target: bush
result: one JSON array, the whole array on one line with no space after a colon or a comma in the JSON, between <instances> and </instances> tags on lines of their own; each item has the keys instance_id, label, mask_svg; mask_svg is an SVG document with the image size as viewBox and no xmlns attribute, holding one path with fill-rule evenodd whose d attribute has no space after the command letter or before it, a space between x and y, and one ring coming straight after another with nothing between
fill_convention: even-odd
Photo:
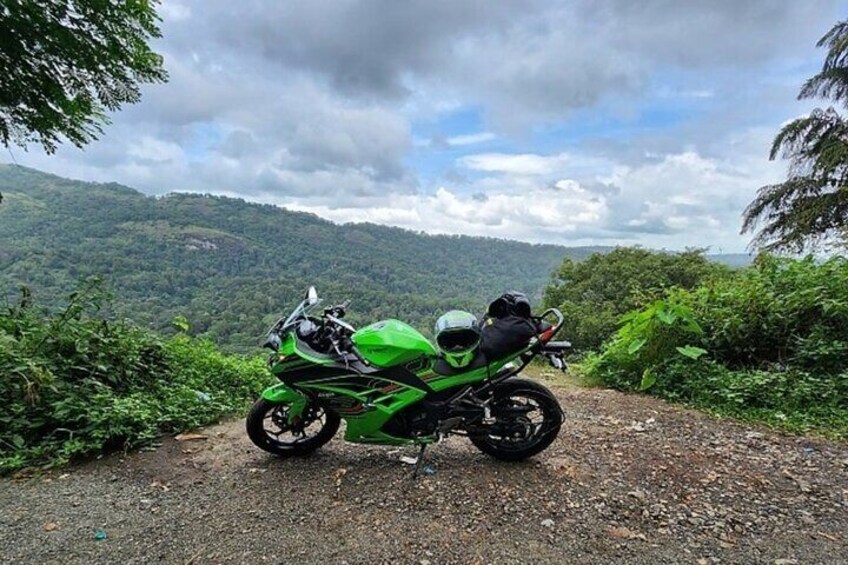
<instances>
[{"instance_id":1,"label":"bush","mask_svg":"<svg viewBox=\"0 0 848 565\"><path fill-rule=\"evenodd\" d=\"M591 378L623 390L639 390L742 418L760 420L792 430L816 430L831 436L848 436L848 261L838 257L818 265L812 258L793 260L761 256L753 267L740 271L730 278L714 279L692 290L675 289L667 292L665 298L625 316L622 326L598 353L589 356L585 363L586 374Z\"/></svg>"},{"instance_id":2,"label":"bush","mask_svg":"<svg viewBox=\"0 0 848 565\"><path fill-rule=\"evenodd\" d=\"M696 290L688 299L699 321L705 329L705 342L713 357L729 367L752 367L791 366L813 371L829 373L838 372L848 366L848 260L836 257L818 265L811 256L802 260L780 259L768 256L760 256L753 267L741 271L731 279L715 281Z\"/></svg>"},{"instance_id":3,"label":"bush","mask_svg":"<svg viewBox=\"0 0 848 565\"><path fill-rule=\"evenodd\" d=\"M658 369L667 364L679 362L682 358L697 361L706 351L690 343L699 341L703 331L694 318L690 309L679 301L680 293L676 294L668 300L659 300L640 311L633 311L621 318L624 324L607 344L600 355L590 355L585 362L590 376L600 377L602 381L618 388L645 390L655 385Z\"/></svg>"},{"instance_id":4,"label":"bush","mask_svg":"<svg viewBox=\"0 0 848 565\"><path fill-rule=\"evenodd\" d=\"M90 455L111 449L137 447L154 441L160 433L186 430L218 420L222 416L242 409L270 379L262 360L221 354L211 343L180 335L166 341L125 322L108 320L103 314L109 300L95 279L70 296L69 304L57 315L47 318L39 316L24 289L21 301L0 316L0 409L0 473L28 466L64 463L74 457Z\"/></svg>"},{"instance_id":5,"label":"bush","mask_svg":"<svg viewBox=\"0 0 848 565\"><path fill-rule=\"evenodd\" d=\"M597 348L615 332L621 316L632 309L644 306L661 297L668 288L691 288L708 279L724 277L730 272L728 268L708 261L703 250L691 250L681 253L657 252L639 248L617 248L609 253L595 253L583 261L565 260L554 275L554 280L545 291L544 306L560 308L565 317L565 331L577 350L588 350Z\"/></svg>"}]
</instances>

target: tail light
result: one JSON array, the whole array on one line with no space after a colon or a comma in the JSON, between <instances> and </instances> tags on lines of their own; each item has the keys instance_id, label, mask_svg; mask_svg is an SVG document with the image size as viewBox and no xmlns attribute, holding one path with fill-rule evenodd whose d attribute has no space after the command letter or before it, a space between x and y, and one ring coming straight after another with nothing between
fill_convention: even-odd
<instances>
[{"instance_id":1,"label":"tail light","mask_svg":"<svg viewBox=\"0 0 848 565\"><path fill-rule=\"evenodd\" d=\"M547 343L553 337L554 333L554 328L549 328L540 334L539 338L543 343Z\"/></svg>"}]
</instances>

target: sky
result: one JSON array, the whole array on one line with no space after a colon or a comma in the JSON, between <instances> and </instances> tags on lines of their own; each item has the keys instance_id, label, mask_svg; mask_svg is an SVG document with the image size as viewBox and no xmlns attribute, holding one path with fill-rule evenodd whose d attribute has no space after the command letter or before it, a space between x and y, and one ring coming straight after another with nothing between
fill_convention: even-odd
<instances>
[{"instance_id":1,"label":"sky","mask_svg":"<svg viewBox=\"0 0 848 565\"><path fill-rule=\"evenodd\" d=\"M48 156L38 147L14 148L1 159L81 180L122 183L147 193L198 192L232 196L313 213L339 223L368 221L432 233L456 233L569 245L640 245L657 248L709 247L712 252L744 252L751 236L740 234L741 214L760 186L783 180L787 164L767 160L770 143L781 124L809 111L817 102L795 100L802 82L820 69L824 54L814 43L847 12L848 3L833 0L569 1L408 0L273 2L254 0L165 0L159 7L163 37L154 43L171 77L167 84L144 86L142 102L115 113L100 140L81 150L68 145Z\"/></svg>"}]
</instances>

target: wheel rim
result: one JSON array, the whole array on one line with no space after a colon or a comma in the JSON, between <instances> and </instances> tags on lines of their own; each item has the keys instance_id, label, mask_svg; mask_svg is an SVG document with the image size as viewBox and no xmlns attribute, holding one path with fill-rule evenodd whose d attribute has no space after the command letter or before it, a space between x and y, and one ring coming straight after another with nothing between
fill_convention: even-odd
<instances>
[{"instance_id":1,"label":"wheel rim","mask_svg":"<svg viewBox=\"0 0 848 565\"><path fill-rule=\"evenodd\" d=\"M515 391L507 397L499 400L493 410L496 420L489 432L485 437L488 443L503 451L520 451L531 447L543 439L553 426L554 416L549 407L539 400L534 394L521 391Z\"/></svg>"},{"instance_id":2,"label":"wheel rim","mask_svg":"<svg viewBox=\"0 0 848 565\"><path fill-rule=\"evenodd\" d=\"M281 448L293 448L313 439L320 434L327 422L327 414L321 406L308 405L300 418L295 418L289 424L289 415L290 405L272 406L265 414L263 420L263 431L267 440Z\"/></svg>"}]
</instances>

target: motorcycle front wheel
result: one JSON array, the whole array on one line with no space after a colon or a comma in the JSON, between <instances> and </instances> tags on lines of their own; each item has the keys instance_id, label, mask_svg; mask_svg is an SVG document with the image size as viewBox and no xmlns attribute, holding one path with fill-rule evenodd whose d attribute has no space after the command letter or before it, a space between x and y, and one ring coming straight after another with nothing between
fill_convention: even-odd
<instances>
[{"instance_id":1,"label":"motorcycle front wheel","mask_svg":"<svg viewBox=\"0 0 848 565\"><path fill-rule=\"evenodd\" d=\"M469 433L469 439L479 450L495 458L505 461L522 461L545 450L556 439L563 421L563 414L557 399L549 389L533 381L522 379L510 379L498 385L494 392L490 407L494 422L481 427L473 433Z\"/></svg>"},{"instance_id":2,"label":"motorcycle front wheel","mask_svg":"<svg viewBox=\"0 0 848 565\"><path fill-rule=\"evenodd\" d=\"M246 419L246 429L249 437L256 446L270 453L280 456L301 456L311 453L331 440L340 427L340 416L313 402L309 403L305 408L302 415L289 422L289 404L276 404L260 398L252 407Z\"/></svg>"}]
</instances>

